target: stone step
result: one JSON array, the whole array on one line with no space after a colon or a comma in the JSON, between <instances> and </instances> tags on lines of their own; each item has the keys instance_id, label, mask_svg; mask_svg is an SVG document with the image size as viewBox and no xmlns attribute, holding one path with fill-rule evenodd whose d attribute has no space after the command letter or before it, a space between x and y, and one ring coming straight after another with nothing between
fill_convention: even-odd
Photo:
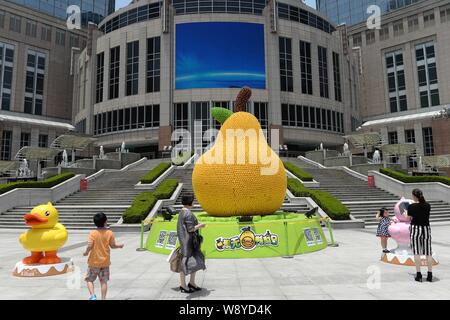
<instances>
[{"instance_id":1,"label":"stone step","mask_svg":"<svg viewBox=\"0 0 450 320\"><path fill-rule=\"evenodd\" d=\"M378 210L382 207L384 206L388 208L389 209L393 210L393 208L395 203L382 203L378 204L345 204L347 208L356 210L364 208L364 210ZM446 204L435 204L430 206L432 211L436 209L448 209L450 212L450 206Z\"/></svg>"}]
</instances>

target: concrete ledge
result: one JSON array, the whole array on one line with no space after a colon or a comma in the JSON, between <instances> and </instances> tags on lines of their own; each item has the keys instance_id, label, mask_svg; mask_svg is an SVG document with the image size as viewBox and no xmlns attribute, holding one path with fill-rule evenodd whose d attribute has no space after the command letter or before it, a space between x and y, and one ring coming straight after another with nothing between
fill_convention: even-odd
<instances>
[{"instance_id":1,"label":"concrete ledge","mask_svg":"<svg viewBox=\"0 0 450 320\"><path fill-rule=\"evenodd\" d=\"M85 178L89 181L89 182L94 180L102 175L106 172L106 169L100 169L102 170L98 171L95 173Z\"/></svg>"},{"instance_id":2,"label":"concrete ledge","mask_svg":"<svg viewBox=\"0 0 450 320\"><path fill-rule=\"evenodd\" d=\"M368 181L368 177L367 176L353 170L345 166L340 166L336 168L338 168L343 171L344 171L354 177L362 180L367 182Z\"/></svg>"},{"instance_id":3,"label":"concrete ledge","mask_svg":"<svg viewBox=\"0 0 450 320\"><path fill-rule=\"evenodd\" d=\"M288 189L286 194L289 199L292 203L304 204L305 203L311 208L318 207L318 214L320 218L329 218L331 225L334 229L356 229L365 228L365 222L359 219L355 219L351 214L350 216L350 220L334 220L329 217L326 213L312 198L308 197L295 197Z\"/></svg>"},{"instance_id":4,"label":"concrete ledge","mask_svg":"<svg viewBox=\"0 0 450 320\"><path fill-rule=\"evenodd\" d=\"M149 184L143 184L139 181L135 186L134 184L134 189L143 190L154 190L168 175L172 173L176 166L172 165L168 168L168 169L161 174L156 180Z\"/></svg>"},{"instance_id":5,"label":"concrete ledge","mask_svg":"<svg viewBox=\"0 0 450 320\"><path fill-rule=\"evenodd\" d=\"M405 196L406 198L410 198L413 189L418 188L422 190L426 199L429 200L437 200L442 201L449 202L450 196L450 186L444 184L439 182L411 183L405 183L397 180L391 177L376 171L370 171L368 175L374 176L376 186L396 195L400 197Z\"/></svg>"},{"instance_id":6,"label":"concrete ledge","mask_svg":"<svg viewBox=\"0 0 450 320\"><path fill-rule=\"evenodd\" d=\"M299 178L292 173L286 169L285 170L287 175L291 178L293 178L299 180L305 187L312 188L318 188L320 187L320 183L317 181L313 179L313 181L304 181Z\"/></svg>"},{"instance_id":7,"label":"concrete ledge","mask_svg":"<svg viewBox=\"0 0 450 320\"><path fill-rule=\"evenodd\" d=\"M303 161L319 168L326 168L325 166L320 163L307 158L302 156L298 156L297 158Z\"/></svg>"},{"instance_id":8,"label":"concrete ledge","mask_svg":"<svg viewBox=\"0 0 450 320\"><path fill-rule=\"evenodd\" d=\"M148 160L146 157L144 157L137 161L127 165L121 169L119 170L122 171L127 171L139 165Z\"/></svg>"},{"instance_id":9,"label":"concrete ledge","mask_svg":"<svg viewBox=\"0 0 450 320\"><path fill-rule=\"evenodd\" d=\"M77 175L51 188L20 188L14 189L1 195L0 196L0 214L15 207L22 206L33 206L44 203L58 201L80 190L80 180L84 178L84 175Z\"/></svg>"}]
</instances>

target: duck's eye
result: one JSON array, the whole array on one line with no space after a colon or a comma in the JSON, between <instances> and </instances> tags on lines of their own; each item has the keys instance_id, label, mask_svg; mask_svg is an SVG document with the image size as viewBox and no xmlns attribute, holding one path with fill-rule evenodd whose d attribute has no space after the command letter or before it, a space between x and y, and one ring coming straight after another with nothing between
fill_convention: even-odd
<instances>
[{"instance_id":1,"label":"duck's eye","mask_svg":"<svg viewBox=\"0 0 450 320\"><path fill-rule=\"evenodd\" d=\"M51 214L47 211L45 214L46 217L47 215L47 217Z\"/></svg>"}]
</instances>

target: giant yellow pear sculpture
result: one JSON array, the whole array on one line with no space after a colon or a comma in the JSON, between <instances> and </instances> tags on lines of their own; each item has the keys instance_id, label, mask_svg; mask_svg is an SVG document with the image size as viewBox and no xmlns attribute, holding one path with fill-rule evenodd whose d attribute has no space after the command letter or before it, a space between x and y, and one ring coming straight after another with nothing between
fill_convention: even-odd
<instances>
[{"instance_id":1,"label":"giant yellow pear sculpture","mask_svg":"<svg viewBox=\"0 0 450 320\"><path fill-rule=\"evenodd\" d=\"M224 109L216 110L215 118L223 123L214 145L197 160L192 175L192 182L195 195L202 207L209 215L222 217L231 216L267 215L276 212L281 206L285 197L287 182L285 169L281 160L268 144L261 129L258 119L250 113L244 112L245 106L251 95L251 89L243 88L238 95L235 105L235 113Z\"/></svg>"}]
</instances>

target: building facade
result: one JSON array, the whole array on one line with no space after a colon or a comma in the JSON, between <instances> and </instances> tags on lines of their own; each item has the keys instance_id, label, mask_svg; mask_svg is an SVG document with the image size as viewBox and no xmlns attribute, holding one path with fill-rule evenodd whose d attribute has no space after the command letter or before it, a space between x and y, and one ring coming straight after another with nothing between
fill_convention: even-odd
<instances>
[{"instance_id":1,"label":"building facade","mask_svg":"<svg viewBox=\"0 0 450 320\"><path fill-rule=\"evenodd\" d=\"M54 0L50 1L46 0L7 0L23 6L25 6L39 12L65 20L67 19L67 8L71 5L76 5L80 7L82 18L82 23L86 26L88 21L98 24L106 16L114 12L115 8L115 0Z\"/></svg>"},{"instance_id":2,"label":"building facade","mask_svg":"<svg viewBox=\"0 0 450 320\"><path fill-rule=\"evenodd\" d=\"M360 23L367 20L373 13L372 11L367 12L369 6L374 5L378 6L381 10L382 14L408 6L423 0L316 0L316 9L326 15L332 21L337 24L341 24L352 25Z\"/></svg>"},{"instance_id":3,"label":"building facade","mask_svg":"<svg viewBox=\"0 0 450 320\"><path fill-rule=\"evenodd\" d=\"M73 79L71 72L71 64L73 53L80 50L86 42L86 31L69 31L65 29L65 23L59 19L7 1L0 0L0 155L0 160L13 160L18 150L24 146L38 146L45 147L49 145L57 135L75 128L71 125L72 115L72 101Z\"/></svg>"},{"instance_id":4,"label":"building facade","mask_svg":"<svg viewBox=\"0 0 450 320\"><path fill-rule=\"evenodd\" d=\"M368 30L363 22L348 29L351 45L360 50L362 70L361 83L361 113L364 122L361 127L365 131L379 131L387 143L414 143L418 145L417 151L418 155L429 155L450 154L449 134L450 130L450 120L439 116L441 111L450 107L450 41L450 0L426 0L382 16L381 30ZM417 165L414 161L407 161L409 167Z\"/></svg>"},{"instance_id":5,"label":"building facade","mask_svg":"<svg viewBox=\"0 0 450 320\"><path fill-rule=\"evenodd\" d=\"M172 130L183 128L193 132L195 120L201 122L202 132L217 125L210 115L210 107L219 106L231 109L239 88L245 85L252 87L253 95L247 110L258 117L264 129L274 128L281 129L281 144L287 144L291 150L305 150L317 147L322 142L325 146L334 147L344 144L343 135L351 131L352 119L359 118L358 84L358 69L353 62L353 53L349 49L342 30L338 30L315 10L297 1L270 2L267 6L265 0L215 1L202 3L179 0L161 2L141 0L117 11L103 20L98 31L93 31L88 46L91 50L84 50L79 56L76 77L74 102L75 126L98 138L98 144L111 148L118 147L123 140L131 150L142 153L155 152L170 144ZM224 58L212 59L217 55Z\"/></svg>"}]
</instances>

